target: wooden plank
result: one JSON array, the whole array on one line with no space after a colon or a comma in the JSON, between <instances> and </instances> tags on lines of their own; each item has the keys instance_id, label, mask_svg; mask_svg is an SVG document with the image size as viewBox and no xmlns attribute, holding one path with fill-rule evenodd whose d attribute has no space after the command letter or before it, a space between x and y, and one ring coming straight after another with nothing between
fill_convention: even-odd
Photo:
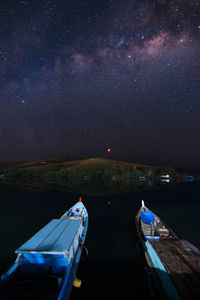
<instances>
[{"instance_id":1,"label":"wooden plank","mask_svg":"<svg viewBox=\"0 0 200 300\"><path fill-rule=\"evenodd\" d=\"M148 240L156 252L170 276L183 300L189 300L200 299L200 252L195 251L191 248L186 247L179 239L173 238L165 238L167 239L153 240Z\"/></svg>"}]
</instances>

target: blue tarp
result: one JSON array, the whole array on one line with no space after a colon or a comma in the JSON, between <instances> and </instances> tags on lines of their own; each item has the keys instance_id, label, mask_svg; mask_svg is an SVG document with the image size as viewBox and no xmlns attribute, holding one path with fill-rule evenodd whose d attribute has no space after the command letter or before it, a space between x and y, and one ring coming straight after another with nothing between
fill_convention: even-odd
<instances>
[{"instance_id":1,"label":"blue tarp","mask_svg":"<svg viewBox=\"0 0 200 300\"><path fill-rule=\"evenodd\" d=\"M154 223L154 216L152 212L153 211L142 211L141 214L141 218L143 223L147 224Z\"/></svg>"},{"instance_id":2,"label":"blue tarp","mask_svg":"<svg viewBox=\"0 0 200 300\"><path fill-rule=\"evenodd\" d=\"M27 252L64 252L69 250L80 227L83 222L79 219L53 219L30 239L15 251L16 253Z\"/></svg>"}]
</instances>

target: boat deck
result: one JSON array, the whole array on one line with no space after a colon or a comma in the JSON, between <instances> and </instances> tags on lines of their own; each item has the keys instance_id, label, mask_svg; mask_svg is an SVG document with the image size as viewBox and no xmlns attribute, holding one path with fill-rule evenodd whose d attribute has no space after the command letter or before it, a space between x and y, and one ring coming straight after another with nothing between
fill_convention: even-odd
<instances>
[{"instance_id":1,"label":"boat deck","mask_svg":"<svg viewBox=\"0 0 200 300\"><path fill-rule=\"evenodd\" d=\"M159 240L151 239L147 240L152 246L156 252L170 276L180 295L183 300L189 300L200 299L200 251L194 247L188 242L172 237L174 238L164 238Z\"/></svg>"},{"instance_id":2,"label":"boat deck","mask_svg":"<svg viewBox=\"0 0 200 300\"><path fill-rule=\"evenodd\" d=\"M14 252L19 253L28 253L26 252L33 253L33 252L40 253L61 253L69 250L72 245L77 234L81 233L80 232L82 221L79 219L53 219L44 227Z\"/></svg>"}]
</instances>

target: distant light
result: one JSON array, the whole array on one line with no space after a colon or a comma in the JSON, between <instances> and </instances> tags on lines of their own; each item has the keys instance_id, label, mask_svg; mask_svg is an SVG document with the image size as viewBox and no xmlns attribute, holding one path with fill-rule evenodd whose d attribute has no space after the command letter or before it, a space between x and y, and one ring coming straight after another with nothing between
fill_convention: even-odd
<instances>
[{"instance_id":1,"label":"distant light","mask_svg":"<svg viewBox=\"0 0 200 300\"><path fill-rule=\"evenodd\" d=\"M109 148L108 147L107 152L111 152L111 148Z\"/></svg>"}]
</instances>

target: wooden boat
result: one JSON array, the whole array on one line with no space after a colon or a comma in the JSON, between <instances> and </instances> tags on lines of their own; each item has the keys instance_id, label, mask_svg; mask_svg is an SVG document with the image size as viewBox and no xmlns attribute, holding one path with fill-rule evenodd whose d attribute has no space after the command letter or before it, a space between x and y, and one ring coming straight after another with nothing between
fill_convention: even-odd
<instances>
[{"instance_id":1,"label":"wooden boat","mask_svg":"<svg viewBox=\"0 0 200 300\"><path fill-rule=\"evenodd\" d=\"M178 299L189 300L200 299L200 251L194 246L187 241L179 239L177 235L154 213L145 206L144 201L142 201L142 205L136 216L136 227L140 241L141 249L143 254L151 290L154 299L167 299L180 300Z\"/></svg>"},{"instance_id":2,"label":"wooden boat","mask_svg":"<svg viewBox=\"0 0 200 300\"><path fill-rule=\"evenodd\" d=\"M72 285L73 284L79 288L81 281L76 278L76 272L84 244L88 226L88 213L80 198L78 202L72 207L59 219L53 219L30 239L15 251L17 255L16 261L8 271L1 276L1 280L0 299L38 299L58 299L56 300L68 299Z\"/></svg>"}]
</instances>

